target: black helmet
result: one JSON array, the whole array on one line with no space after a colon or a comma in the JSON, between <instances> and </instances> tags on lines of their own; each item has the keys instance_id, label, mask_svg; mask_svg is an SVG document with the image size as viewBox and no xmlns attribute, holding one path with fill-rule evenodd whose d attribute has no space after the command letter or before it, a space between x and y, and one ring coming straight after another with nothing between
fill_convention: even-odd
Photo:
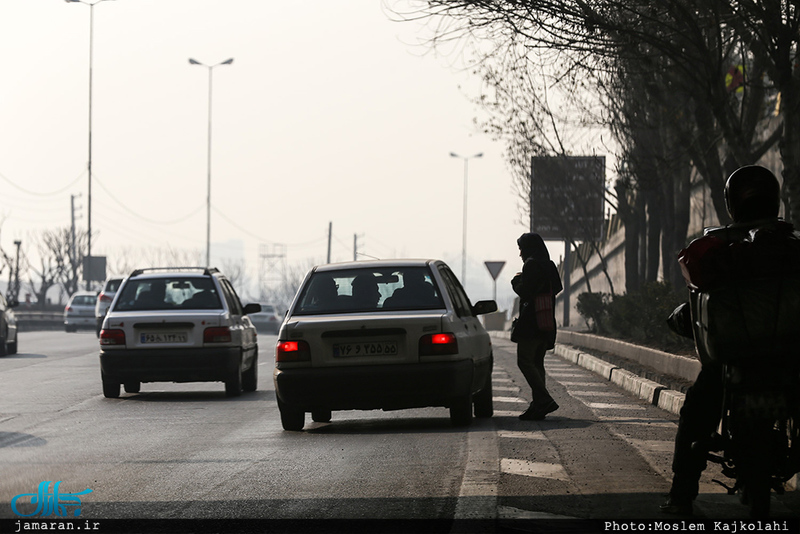
<instances>
[{"instance_id":1,"label":"black helmet","mask_svg":"<svg viewBox=\"0 0 800 534\"><path fill-rule=\"evenodd\" d=\"M766 168L755 165L741 167L732 173L726 183L724 192L727 209L734 222L747 222L762 219L778 217L780 206L780 185L774 174Z\"/></svg>"}]
</instances>

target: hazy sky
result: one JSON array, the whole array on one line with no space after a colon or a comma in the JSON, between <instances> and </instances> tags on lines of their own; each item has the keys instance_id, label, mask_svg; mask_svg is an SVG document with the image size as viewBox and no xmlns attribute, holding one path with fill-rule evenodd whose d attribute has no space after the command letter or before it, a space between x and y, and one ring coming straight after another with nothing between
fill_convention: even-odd
<instances>
[{"instance_id":1,"label":"hazy sky","mask_svg":"<svg viewBox=\"0 0 800 534\"><path fill-rule=\"evenodd\" d=\"M213 69L212 197L212 257L217 258L226 251L213 244L242 241L244 257L255 280L260 244L284 244L288 265L325 262L329 221L333 223L333 261L352 260L354 234L362 253L379 258L428 257L445 259L460 278L464 161L450 157L450 151L466 156L482 152L484 158L469 160L467 288L473 301L491 297L492 285L484 260L507 261L498 283L498 299L504 308L511 297L509 280L520 265L515 240L523 231L508 169L502 159L502 147L476 131L472 119L479 113L468 97L477 93L478 81L453 66L456 59L425 54L417 24L392 22L377 0L113 0L94 6L94 47L92 253L112 257L121 251L160 247L202 251L205 257L206 219L208 70L188 63L189 57L210 65L234 57L234 63ZM31 240L31 232L70 226L70 196L79 195L78 227L86 228L88 133L89 6L57 0L4 0L0 5L0 185L1 245L11 251L14 239Z\"/></svg>"}]
</instances>

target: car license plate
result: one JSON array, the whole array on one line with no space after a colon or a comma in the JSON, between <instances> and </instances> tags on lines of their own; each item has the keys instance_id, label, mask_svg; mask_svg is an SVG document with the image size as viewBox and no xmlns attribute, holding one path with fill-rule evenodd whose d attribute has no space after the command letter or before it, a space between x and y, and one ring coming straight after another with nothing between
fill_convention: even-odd
<instances>
[{"instance_id":1,"label":"car license plate","mask_svg":"<svg viewBox=\"0 0 800 534\"><path fill-rule=\"evenodd\" d=\"M186 333L176 332L161 332L159 333L140 333L140 341L142 344L165 343L187 343L188 337Z\"/></svg>"},{"instance_id":2,"label":"car license plate","mask_svg":"<svg viewBox=\"0 0 800 534\"><path fill-rule=\"evenodd\" d=\"M348 357L389 355L393 355L397 354L397 343L393 341L389 342L364 342L336 344L333 347L334 357Z\"/></svg>"}]
</instances>

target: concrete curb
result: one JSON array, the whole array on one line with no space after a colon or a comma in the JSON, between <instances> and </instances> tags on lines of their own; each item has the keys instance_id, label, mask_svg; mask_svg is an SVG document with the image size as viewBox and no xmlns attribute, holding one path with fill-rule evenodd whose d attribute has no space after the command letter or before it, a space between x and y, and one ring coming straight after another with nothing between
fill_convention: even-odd
<instances>
[{"instance_id":1,"label":"concrete curb","mask_svg":"<svg viewBox=\"0 0 800 534\"><path fill-rule=\"evenodd\" d=\"M586 333L577 332L561 329L557 332L557 342L578 347L605 352L621 356L651 368L663 374L682 378L693 383L702 367L697 358L678 355L613 339Z\"/></svg>"},{"instance_id":2,"label":"concrete curb","mask_svg":"<svg viewBox=\"0 0 800 534\"><path fill-rule=\"evenodd\" d=\"M554 347L553 354L589 370L608 380L649 403L673 414L679 414L685 398L683 393L669 389L665 386L651 380L640 377L629 371L616 366L595 356L581 352L579 348L569 346L560 342ZM509 339L509 333L501 331L490 331L491 336L502 339ZM623 357L629 357L618 345L614 354ZM624 345L636 346L625 343ZM628 358L637 361L634 358Z\"/></svg>"}]
</instances>

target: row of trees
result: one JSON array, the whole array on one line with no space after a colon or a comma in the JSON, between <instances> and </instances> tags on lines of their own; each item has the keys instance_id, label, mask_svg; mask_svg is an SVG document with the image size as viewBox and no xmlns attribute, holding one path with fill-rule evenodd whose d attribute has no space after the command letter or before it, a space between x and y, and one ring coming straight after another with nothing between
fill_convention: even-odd
<instances>
[{"instance_id":1,"label":"row of trees","mask_svg":"<svg viewBox=\"0 0 800 534\"><path fill-rule=\"evenodd\" d=\"M67 298L78 290L88 288L83 278L83 263L88 240L86 231L62 228L31 233L14 250L0 244L0 275L7 279L6 297L19 301L29 296L33 307L44 311L50 303L48 297L57 292L59 299L56 305L63 305ZM270 288L260 288L247 269L245 260L223 260L218 266L245 300L272 302L282 309L287 308L308 269L301 266L284 269L280 274L279 281ZM116 251L114 255L107 257L107 271L109 277L127 275L137 268L167 266L196 266L204 264L203 251L153 247L142 250L125 249ZM96 290L100 282L96 282L91 287Z\"/></svg>"},{"instance_id":2,"label":"row of trees","mask_svg":"<svg viewBox=\"0 0 800 534\"><path fill-rule=\"evenodd\" d=\"M690 217L689 202L693 177L706 185L719 222L730 222L724 203L725 178L740 165L755 163L771 150L780 150L786 218L800 228L800 31L800 6L791 0L430 0L413 3L413 10L393 10L405 20L427 20L434 32L429 44L438 50L456 50L466 55L484 83L477 101L487 115L478 125L503 143L520 197L524 221L529 221L530 157L568 155L586 149L582 136L594 128L611 129L617 154L616 183L606 191L607 199L624 223L626 236L626 292L634 292L663 272L664 279L681 285L674 254L686 244Z\"/></svg>"}]
</instances>

